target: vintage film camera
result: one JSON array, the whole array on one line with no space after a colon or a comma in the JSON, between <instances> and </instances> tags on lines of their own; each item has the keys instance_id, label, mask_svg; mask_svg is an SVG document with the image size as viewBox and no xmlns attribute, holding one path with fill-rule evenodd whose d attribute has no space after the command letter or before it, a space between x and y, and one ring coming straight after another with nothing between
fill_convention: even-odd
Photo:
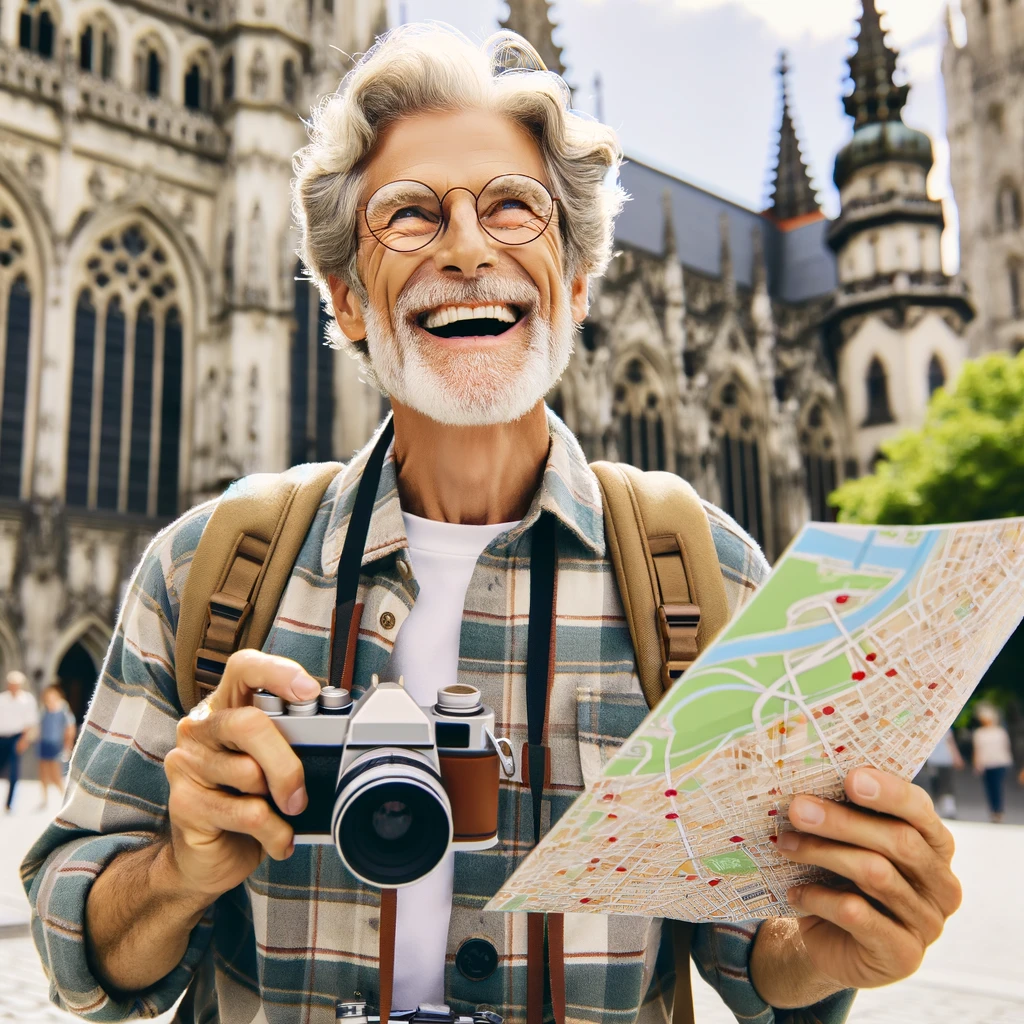
<instances>
[{"instance_id":1,"label":"vintage film camera","mask_svg":"<svg viewBox=\"0 0 1024 1024\"><path fill-rule=\"evenodd\" d=\"M370 688L354 706L347 690L329 686L322 688L319 698L288 704L266 691L255 694L254 705L270 715L303 764L308 800L307 810L296 816L283 815L295 829L295 843L334 843L346 867L365 884L396 889L419 881L437 866L451 846L462 851L484 850L497 844L499 765L509 778L516 771L509 740L494 738L494 711L481 704L479 690L459 683L439 689L434 707L419 707L405 689L404 682L380 682L375 674Z\"/></svg>"}]
</instances>

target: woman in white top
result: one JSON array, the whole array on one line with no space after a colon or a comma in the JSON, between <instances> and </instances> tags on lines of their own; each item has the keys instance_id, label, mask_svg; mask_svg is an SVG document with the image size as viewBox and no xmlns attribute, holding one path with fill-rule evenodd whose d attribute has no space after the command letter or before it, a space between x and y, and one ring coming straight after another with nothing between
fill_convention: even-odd
<instances>
[{"instance_id":1,"label":"woman in white top","mask_svg":"<svg viewBox=\"0 0 1024 1024\"><path fill-rule=\"evenodd\" d=\"M1004 791L1006 775L1013 762L1009 736L1005 728L1000 724L997 709L988 705L981 705L975 713L981 724L973 733L973 759L975 772L982 776L992 822L1002 822L1004 814Z\"/></svg>"}]
</instances>

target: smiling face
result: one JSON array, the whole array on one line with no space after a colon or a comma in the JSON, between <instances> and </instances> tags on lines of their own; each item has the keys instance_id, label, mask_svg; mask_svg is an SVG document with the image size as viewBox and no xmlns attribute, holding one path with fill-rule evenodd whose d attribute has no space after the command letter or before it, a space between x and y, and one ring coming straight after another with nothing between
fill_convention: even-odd
<instances>
[{"instance_id":1,"label":"smiling face","mask_svg":"<svg viewBox=\"0 0 1024 1024\"><path fill-rule=\"evenodd\" d=\"M413 252L393 250L415 231L429 232L434 210L392 204L359 214L359 271L370 300L365 308L351 289L337 278L330 278L336 317L343 332L353 341L365 337L374 374L391 398L445 424L468 426L512 422L532 409L560 378L571 353L575 327L586 315L587 279L584 273L566 282L558 221L561 211L555 202L546 231L525 244L511 244L517 236L508 227L531 220L530 213L504 190L498 206L481 201L487 232L478 220L476 196L494 179L511 174L526 175L552 190L538 146L525 130L496 113L470 111L424 113L396 123L385 133L368 163L359 206L362 210L380 188L395 182L421 181L442 199L445 226L429 244Z\"/></svg>"}]
</instances>

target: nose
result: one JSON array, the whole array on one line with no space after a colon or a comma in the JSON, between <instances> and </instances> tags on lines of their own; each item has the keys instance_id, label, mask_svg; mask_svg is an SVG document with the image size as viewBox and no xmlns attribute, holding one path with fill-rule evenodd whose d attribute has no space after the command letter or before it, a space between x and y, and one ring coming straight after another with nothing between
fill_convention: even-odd
<instances>
[{"instance_id":1,"label":"nose","mask_svg":"<svg viewBox=\"0 0 1024 1024\"><path fill-rule=\"evenodd\" d=\"M434 256L435 268L441 272L457 272L468 278L474 278L478 271L496 266L498 261L496 243L482 228L477 217L475 197L466 190L459 189L448 198L447 222Z\"/></svg>"}]
</instances>

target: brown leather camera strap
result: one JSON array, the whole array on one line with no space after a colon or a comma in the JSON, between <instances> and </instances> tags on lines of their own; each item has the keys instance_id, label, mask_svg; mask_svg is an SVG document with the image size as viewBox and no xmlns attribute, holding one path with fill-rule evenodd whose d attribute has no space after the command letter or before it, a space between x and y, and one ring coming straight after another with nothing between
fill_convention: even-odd
<instances>
[{"instance_id":1,"label":"brown leather camera strap","mask_svg":"<svg viewBox=\"0 0 1024 1024\"><path fill-rule=\"evenodd\" d=\"M394 976L397 908L397 890L392 888L383 888L380 895L379 936L379 1011L381 1024L388 1024L391 1010Z\"/></svg>"}]
</instances>

